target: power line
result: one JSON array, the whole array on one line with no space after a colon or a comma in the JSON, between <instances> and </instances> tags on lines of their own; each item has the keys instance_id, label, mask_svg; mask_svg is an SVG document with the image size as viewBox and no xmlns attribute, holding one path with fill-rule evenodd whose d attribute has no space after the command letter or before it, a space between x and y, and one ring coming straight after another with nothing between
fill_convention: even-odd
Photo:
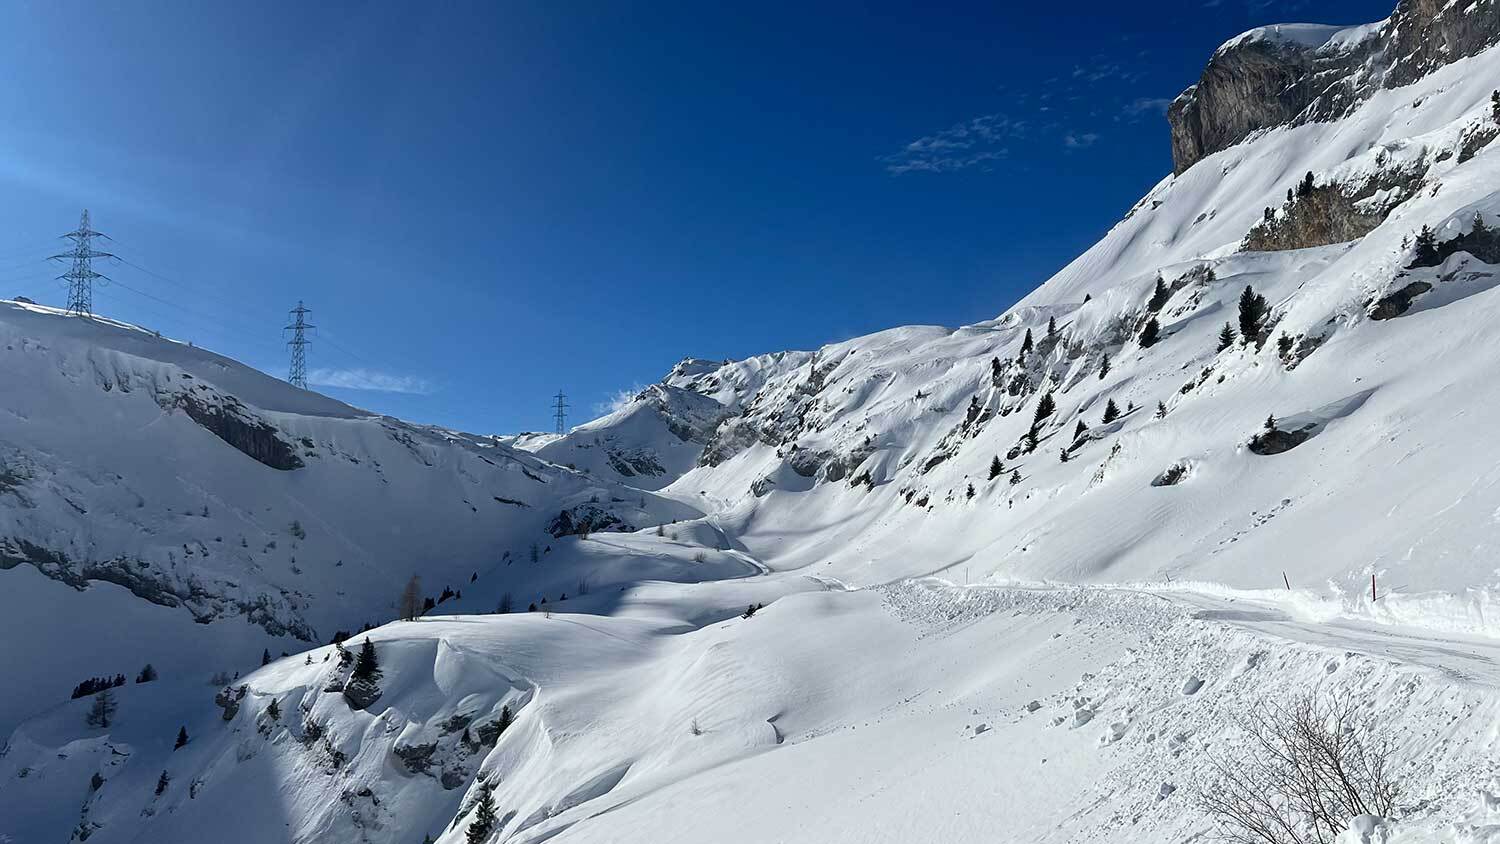
<instances>
[{"instance_id":1,"label":"power line","mask_svg":"<svg viewBox=\"0 0 1500 844\"><path fill-rule=\"evenodd\" d=\"M555 397L556 401L554 406L556 426L556 433L560 435L565 433L566 410L569 406L566 402L566 396L560 389L558 393Z\"/></svg>"},{"instance_id":2,"label":"power line","mask_svg":"<svg viewBox=\"0 0 1500 844\"><path fill-rule=\"evenodd\" d=\"M305 314L312 312L304 307L303 302L299 300L298 306L289 313L294 322L283 329L284 333L289 330L293 332L292 339L286 342L291 351L291 357L288 380L293 385L302 389L307 389L305 347L309 341L306 336L306 331L315 327L305 322Z\"/></svg>"},{"instance_id":3,"label":"power line","mask_svg":"<svg viewBox=\"0 0 1500 844\"><path fill-rule=\"evenodd\" d=\"M93 258L115 258L111 254L94 250L91 244L92 238L108 236L91 229L89 211L84 209L78 229L62 236L73 240L75 246L71 252L52 256L48 260L71 259L70 270L57 278L69 282L68 313L91 318L93 285L96 280L109 280L106 276L92 270Z\"/></svg>"}]
</instances>

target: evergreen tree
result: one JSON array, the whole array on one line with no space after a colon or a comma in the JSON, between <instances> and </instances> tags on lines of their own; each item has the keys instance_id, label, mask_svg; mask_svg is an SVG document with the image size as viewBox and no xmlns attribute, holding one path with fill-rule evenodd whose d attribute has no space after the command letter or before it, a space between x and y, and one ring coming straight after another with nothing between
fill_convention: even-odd
<instances>
[{"instance_id":1,"label":"evergreen tree","mask_svg":"<svg viewBox=\"0 0 1500 844\"><path fill-rule=\"evenodd\" d=\"M1256 293L1251 286L1247 285L1239 300L1239 327L1241 336L1247 345L1253 342L1259 342L1267 307L1264 297Z\"/></svg>"},{"instance_id":2,"label":"evergreen tree","mask_svg":"<svg viewBox=\"0 0 1500 844\"><path fill-rule=\"evenodd\" d=\"M504 705L498 723L498 734L503 734L512 724L514 719L510 706Z\"/></svg>"},{"instance_id":3,"label":"evergreen tree","mask_svg":"<svg viewBox=\"0 0 1500 844\"><path fill-rule=\"evenodd\" d=\"M1472 224L1472 236L1477 239L1481 239L1488 235L1488 228L1484 220L1482 213L1476 211Z\"/></svg>"},{"instance_id":4,"label":"evergreen tree","mask_svg":"<svg viewBox=\"0 0 1500 844\"><path fill-rule=\"evenodd\" d=\"M1219 335L1219 342L1218 351L1222 351L1231 347L1237 338L1235 332L1230 323L1226 322Z\"/></svg>"},{"instance_id":5,"label":"evergreen tree","mask_svg":"<svg viewBox=\"0 0 1500 844\"><path fill-rule=\"evenodd\" d=\"M1070 457L1067 449L1063 447L1060 451L1060 462L1065 463L1069 462Z\"/></svg>"},{"instance_id":6,"label":"evergreen tree","mask_svg":"<svg viewBox=\"0 0 1500 844\"><path fill-rule=\"evenodd\" d=\"M175 741L174 750L179 749L187 744L189 740L185 726L180 727L180 728Z\"/></svg>"},{"instance_id":7,"label":"evergreen tree","mask_svg":"<svg viewBox=\"0 0 1500 844\"><path fill-rule=\"evenodd\" d=\"M1037 405L1034 418L1034 426L1050 416L1055 412L1056 407L1052 392L1049 391L1042 396Z\"/></svg>"},{"instance_id":8,"label":"evergreen tree","mask_svg":"<svg viewBox=\"0 0 1500 844\"><path fill-rule=\"evenodd\" d=\"M1111 370L1111 364L1109 354L1102 355L1099 374L1099 379L1102 380L1108 375Z\"/></svg>"},{"instance_id":9,"label":"evergreen tree","mask_svg":"<svg viewBox=\"0 0 1500 844\"><path fill-rule=\"evenodd\" d=\"M167 771L163 770L160 775L155 789L155 793L158 797L165 792L170 782L170 777Z\"/></svg>"},{"instance_id":10,"label":"evergreen tree","mask_svg":"<svg viewBox=\"0 0 1500 844\"><path fill-rule=\"evenodd\" d=\"M158 678L158 674L155 668L148 662L139 673L136 679L136 684L145 683L154 681Z\"/></svg>"},{"instance_id":11,"label":"evergreen tree","mask_svg":"<svg viewBox=\"0 0 1500 844\"><path fill-rule=\"evenodd\" d=\"M1020 352L1023 357L1032 351L1034 347L1032 332L1030 328L1028 328L1024 337Z\"/></svg>"},{"instance_id":12,"label":"evergreen tree","mask_svg":"<svg viewBox=\"0 0 1500 844\"><path fill-rule=\"evenodd\" d=\"M1267 417L1264 426L1265 430L1269 432L1275 432L1277 429L1277 420L1273 413Z\"/></svg>"},{"instance_id":13,"label":"evergreen tree","mask_svg":"<svg viewBox=\"0 0 1500 844\"><path fill-rule=\"evenodd\" d=\"M263 652L261 664L263 666L270 664L272 658L268 649L264 649Z\"/></svg>"},{"instance_id":14,"label":"evergreen tree","mask_svg":"<svg viewBox=\"0 0 1500 844\"><path fill-rule=\"evenodd\" d=\"M990 370L992 382L995 386L999 386L1002 375L1002 366L998 357L992 357L990 364Z\"/></svg>"},{"instance_id":15,"label":"evergreen tree","mask_svg":"<svg viewBox=\"0 0 1500 844\"><path fill-rule=\"evenodd\" d=\"M1160 327L1157 319L1153 316L1148 320L1141 333L1139 339L1140 345L1144 348L1149 348L1153 346L1158 342Z\"/></svg>"},{"instance_id":16,"label":"evergreen tree","mask_svg":"<svg viewBox=\"0 0 1500 844\"><path fill-rule=\"evenodd\" d=\"M1049 315L1049 320L1047 330L1047 336L1051 338L1055 337L1057 332L1055 317Z\"/></svg>"},{"instance_id":17,"label":"evergreen tree","mask_svg":"<svg viewBox=\"0 0 1500 844\"><path fill-rule=\"evenodd\" d=\"M996 478L1004 472L1003 464L998 456L994 456L990 465L989 472L989 479L992 480Z\"/></svg>"},{"instance_id":18,"label":"evergreen tree","mask_svg":"<svg viewBox=\"0 0 1500 844\"><path fill-rule=\"evenodd\" d=\"M269 718L274 721L279 721L281 716L281 712L278 699L273 698L267 708L266 713Z\"/></svg>"},{"instance_id":19,"label":"evergreen tree","mask_svg":"<svg viewBox=\"0 0 1500 844\"><path fill-rule=\"evenodd\" d=\"M1297 191L1298 196L1305 196L1311 193L1315 188L1315 177L1312 172L1308 172L1298 186Z\"/></svg>"},{"instance_id":20,"label":"evergreen tree","mask_svg":"<svg viewBox=\"0 0 1500 844\"><path fill-rule=\"evenodd\" d=\"M1010 485L1013 486L1018 485L1022 480L1018 470L1012 471L1009 481Z\"/></svg>"},{"instance_id":21,"label":"evergreen tree","mask_svg":"<svg viewBox=\"0 0 1500 844\"><path fill-rule=\"evenodd\" d=\"M496 822L496 809L490 785L486 783L480 785L480 796L474 807L466 834L466 844L485 844L494 829Z\"/></svg>"},{"instance_id":22,"label":"evergreen tree","mask_svg":"<svg viewBox=\"0 0 1500 844\"><path fill-rule=\"evenodd\" d=\"M1120 414L1119 408L1113 399L1109 399L1103 414L1102 420L1103 424L1108 424L1119 418Z\"/></svg>"},{"instance_id":23,"label":"evergreen tree","mask_svg":"<svg viewBox=\"0 0 1500 844\"><path fill-rule=\"evenodd\" d=\"M1435 233L1425 224L1415 238L1415 253L1413 266L1434 266L1440 262L1440 257L1437 249Z\"/></svg>"},{"instance_id":24,"label":"evergreen tree","mask_svg":"<svg viewBox=\"0 0 1500 844\"><path fill-rule=\"evenodd\" d=\"M1148 310L1152 313L1159 312L1165 305L1168 301L1171 295L1171 291L1166 285L1162 276L1158 275L1156 279L1153 293L1148 302Z\"/></svg>"},{"instance_id":25,"label":"evergreen tree","mask_svg":"<svg viewBox=\"0 0 1500 844\"><path fill-rule=\"evenodd\" d=\"M1165 418L1168 412L1167 408L1164 402L1159 401L1156 416L1157 419Z\"/></svg>"},{"instance_id":26,"label":"evergreen tree","mask_svg":"<svg viewBox=\"0 0 1500 844\"><path fill-rule=\"evenodd\" d=\"M1039 442L1038 428L1034 424L1028 431L1025 437L1025 449L1026 453L1033 453L1038 446Z\"/></svg>"},{"instance_id":27,"label":"evergreen tree","mask_svg":"<svg viewBox=\"0 0 1500 844\"><path fill-rule=\"evenodd\" d=\"M975 497L976 491L974 486L972 482L967 485L966 496L967 499L971 500Z\"/></svg>"},{"instance_id":28,"label":"evergreen tree","mask_svg":"<svg viewBox=\"0 0 1500 844\"><path fill-rule=\"evenodd\" d=\"M110 688L105 688L94 695L92 705L86 719L88 724L93 727L108 728L111 724L118 705Z\"/></svg>"},{"instance_id":29,"label":"evergreen tree","mask_svg":"<svg viewBox=\"0 0 1500 844\"><path fill-rule=\"evenodd\" d=\"M1492 91L1492 117L1498 122L1500 122L1500 90Z\"/></svg>"},{"instance_id":30,"label":"evergreen tree","mask_svg":"<svg viewBox=\"0 0 1500 844\"><path fill-rule=\"evenodd\" d=\"M382 672L379 667L374 645L367 637L362 644L351 675L355 679L375 681L382 677Z\"/></svg>"}]
</instances>

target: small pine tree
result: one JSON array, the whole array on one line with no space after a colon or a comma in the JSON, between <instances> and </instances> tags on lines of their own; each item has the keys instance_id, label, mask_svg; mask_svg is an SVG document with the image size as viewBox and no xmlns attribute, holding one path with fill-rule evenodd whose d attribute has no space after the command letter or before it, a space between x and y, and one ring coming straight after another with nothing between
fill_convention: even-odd
<instances>
[{"instance_id":1,"label":"small pine tree","mask_svg":"<svg viewBox=\"0 0 1500 844\"><path fill-rule=\"evenodd\" d=\"M1275 432L1277 429L1277 420L1273 413L1267 417L1267 418L1264 424L1264 429L1268 432Z\"/></svg>"},{"instance_id":2,"label":"small pine tree","mask_svg":"<svg viewBox=\"0 0 1500 844\"><path fill-rule=\"evenodd\" d=\"M174 750L179 749L187 744L189 740L185 726L180 727L180 728L175 741Z\"/></svg>"},{"instance_id":3,"label":"small pine tree","mask_svg":"<svg viewBox=\"0 0 1500 844\"><path fill-rule=\"evenodd\" d=\"M1063 447L1060 451L1060 462L1065 463L1069 462L1070 457L1067 449Z\"/></svg>"},{"instance_id":4,"label":"small pine tree","mask_svg":"<svg viewBox=\"0 0 1500 844\"><path fill-rule=\"evenodd\" d=\"M261 663L262 666L268 665L272 660L271 654L268 649L265 649L262 656Z\"/></svg>"},{"instance_id":5,"label":"small pine tree","mask_svg":"<svg viewBox=\"0 0 1500 844\"><path fill-rule=\"evenodd\" d=\"M1000 476L1004 471L1004 467L1002 462L998 456L993 456L989 469L989 479L992 480Z\"/></svg>"},{"instance_id":6,"label":"small pine tree","mask_svg":"<svg viewBox=\"0 0 1500 844\"><path fill-rule=\"evenodd\" d=\"M1039 401L1035 412L1034 421L1034 426L1052 415L1056 411L1056 406L1052 392L1049 391L1043 395Z\"/></svg>"},{"instance_id":7,"label":"small pine tree","mask_svg":"<svg viewBox=\"0 0 1500 844\"><path fill-rule=\"evenodd\" d=\"M152 664L147 663L138 674L135 682L139 684L155 681L158 677L157 671Z\"/></svg>"},{"instance_id":8,"label":"small pine tree","mask_svg":"<svg viewBox=\"0 0 1500 844\"><path fill-rule=\"evenodd\" d=\"M1034 452L1039 443L1038 427L1033 425L1028 431L1025 437L1025 449L1026 453Z\"/></svg>"},{"instance_id":9,"label":"small pine tree","mask_svg":"<svg viewBox=\"0 0 1500 844\"><path fill-rule=\"evenodd\" d=\"M1012 471L1009 481L1010 485L1013 486L1018 485L1022 480L1021 476L1018 470Z\"/></svg>"},{"instance_id":10,"label":"small pine tree","mask_svg":"<svg viewBox=\"0 0 1500 844\"><path fill-rule=\"evenodd\" d=\"M1111 369L1111 364L1109 355L1106 354L1102 356L1099 373L1099 379L1102 380L1108 375Z\"/></svg>"},{"instance_id":11,"label":"small pine tree","mask_svg":"<svg viewBox=\"0 0 1500 844\"><path fill-rule=\"evenodd\" d=\"M974 486L972 482L967 485L966 496L967 499L971 500L975 497L976 491Z\"/></svg>"},{"instance_id":12,"label":"small pine tree","mask_svg":"<svg viewBox=\"0 0 1500 844\"><path fill-rule=\"evenodd\" d=\"M1414 265L1423 266L1429 266L1436 265L1440 260L1437 248L1435 233L1425 224L1415 238L1415 246Z\"/></svg>"},{"instance_id":13,"label":"small pine tree","mask_svg":"<svg viewBox=\"0 0 1500 844\"><path fill-rule=\"evenodd\" d=\"M1157 319L1153 316L1148 320L1141 333L1139 339L1140 344L1142 348L1149 348L1153 346L1158 342L1159 338L1160 327Z\"/></svg>"},{"instance_id":14,"label":"small pine tree","mask_svg":"<svg viewBox=\"0 0 1500 844\"><path fill-rule=\"evenodd\" d=\"M1226 322L1219 335L1219 340L1218 351L1223 351L1231 347L1234 343L1236 339L1236 334L1230 323Z\"/></svg>"},{"instance_id":15,"label":"small pine tree","mask_svg":"<svg viewBox=\"0 0 1500 844\"><path fill-rule=\"evenodd\" d=\"M362 644L351 675L355 679L374 681L379 679L383 676L378 661L374 645L367 637Z\"/></svg>"},{"instance_id":16,"label":"small pine tree","mask_svg":"<svg viewBox=\"0 0 1500 844\"><path fill-rule=\"evenodd\" d=\"M1297 196L1305 196L1313 192L1315 188L1315 177L1313 173L1309 171L1304 178L1299 184L1297 188Z\"/></svg>"},{"instance_id":17,"label":"small pine tree","mask_svg":"<svg viewBox=\"0 0 1500 844\"><path fill-rule=\"evenodd\" d=\"M269 718L274 721L279 721L281 717L281 712L278 699L273 698L266 709L266 713Z\"/></svg>"},{"instance_id":18,"label":"small pine tree","mask_svg":"<svg viewBox=\"0 0 1500 844\"><path fill-rule=\"evenodd\" d=\"M486 782L480 785L480 795L474 807L466 834L466 844L485 844L494 829L496 822L496 809L491 788Z\"/></svg>"},{"instance_id":19,"label":"small pine tree","mask_svg":"<svg viewBox=\"0 0 1500 844\"><path fill-rule=\"evenodd\" d=\"M1241 295L1239 302L1239 327L1241 336L1246 344L1259 343L1263 323L1267 308L1266 301L1263 296L1255 293L1252 286L1247 285Z\"/></svg>"},{"instance_id":20,"label":"small pine tree","mask_svg":"<svg viewBox=\"0 0 1500 844\"><path fill-rule=\"evenodd\" d=\"M1034 349L1034 343L1031 329L1028 328L1024 337L1020 352L1023 357Z\"/></svg>"},{"instance_id":21,"label":"small pine tree","mask_svg":"<svg viewBox=\"0 0 1500 844\"><path fill-rule=\"evenodd\" d=\"M1160 419L1165 418L1168 412L1167 408L1164 402L1159 401L1156 414L1156 418Z\"/></svg>"},{"instance_id":22,"label":"small pine tree","mask_svg":"<svg viewBox=\"0 0 1500 844\"><path fill-rule=\"evenodd\" d=\"M1154 313L1159 312L1169 300L1171 295L1171 291L1166 285L1162 276L1158 275L1155 282L1155 286L1152 295L1148 301L1147 305L1149 312Z\"/></svg>"},{"instance_id":23,"label":"small pine tree","mask_svg":"<svg viewBox=\"0 0 1500 844\"><path fill-rule=\"evenodd\" d=\"M1472 236L1477 239L1481 239L1488 235L1489 230L1484 220L1482 213L1476 211L1472 223Z\"/></svg>"},{"instance_id":24,"label":"small pine tree","mask_svg":"<svg viewBox=\"0 0 1500 844\"><path fill-rule=\"evenodd\" d=\"M1498 122L1500 122L1500 90L1492 91L1492 117Z\"/></svg>"},{"instance_id":25,"label":"small pine tree","mask_svg":"<svg viewBox=\"0 0 1500 844\"><path fill-rule=\"evenodd\" d=\"M514 720L513 714L508 704L503 706L498 723L498 734L503 734L512 724Z\"/></svg>"},{"instance_id":26,"label":"small pine tree","mask_svg":"<svg viewBox=\"0 0 1500 844\"><path fill-rule=\"evenodd\" d=\"M86 720L91 727L108 728L111 724L118 705L110 688L105 688L94 695L92 704Z\"/></svg>"},{"instance_id":27,"label":"small pine tree","mask_svg":"<svg viewBox=\"0 0 1500 844\"><path fill-rule=\"evenodd\" d=\"M163 794L167 788L170 782L170 777L167 771L163 770L160 775L155 789L155 793L158 797Z\"/></svg>"},{"instance_id":28,"label":"small pine tree","mask_svg":"<svg viewBox=\"0 0 1500 844\"><path fill-rule=\"evenodd\" d=\"M1108 424L1119 418L1120 414L1119 408L1113 399L1108 399L1102 418L1103 424Z\"/></svg>"}]
</instances>

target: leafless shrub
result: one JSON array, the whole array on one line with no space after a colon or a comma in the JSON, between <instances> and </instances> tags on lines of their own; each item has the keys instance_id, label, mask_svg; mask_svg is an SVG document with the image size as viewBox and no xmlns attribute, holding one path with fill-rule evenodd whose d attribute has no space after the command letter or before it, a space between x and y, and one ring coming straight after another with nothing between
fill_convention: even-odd
<instances>
[{"instance_id":1,"label":"leafless shrub","mask_svg":"<svg viewBox=\"0 0 1500 844\"><path fill-rule=\"evenodd\" d=\"M1217 777L1198 796L1198 805L1219 824L1221 839L1236 844L1330 844L1345 828L1356 815L1390 816L1401 791L1390 769L1390 747L1358 713L1347 696L1320 701L1309 695L1296 697L1286 704L1267 703L1238 722L1246 734L1244 745L1209 757Z\"/></svg>"}]
</instances>

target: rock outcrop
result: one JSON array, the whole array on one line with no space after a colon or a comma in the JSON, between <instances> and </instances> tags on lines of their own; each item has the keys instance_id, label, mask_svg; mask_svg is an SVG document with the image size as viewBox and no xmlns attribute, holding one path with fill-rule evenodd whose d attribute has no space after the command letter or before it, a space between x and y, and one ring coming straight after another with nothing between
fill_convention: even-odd
<instances>
[{"instance_id":1,"label":"rock outcrop","mask_svg":"<svg viewBox=\"0 0 1500 844\"><path fill-rule=\"evenodd\" d=\"M1282 25L1253 30L1223 45L1211 59L1198 82L1173 101L1169 113L1175 174L1180 174L1205 157L1243 141L1257 131L1276 127L1337 120L1365 101L1374 91L1409 85L1446 64L1473 55L1500 42L1500 0L1477 0L1467 4L1436 0L1401 0L1390 18L1375 25L1345 28L1305 25Z\"/></svg>"}]
</instances>

